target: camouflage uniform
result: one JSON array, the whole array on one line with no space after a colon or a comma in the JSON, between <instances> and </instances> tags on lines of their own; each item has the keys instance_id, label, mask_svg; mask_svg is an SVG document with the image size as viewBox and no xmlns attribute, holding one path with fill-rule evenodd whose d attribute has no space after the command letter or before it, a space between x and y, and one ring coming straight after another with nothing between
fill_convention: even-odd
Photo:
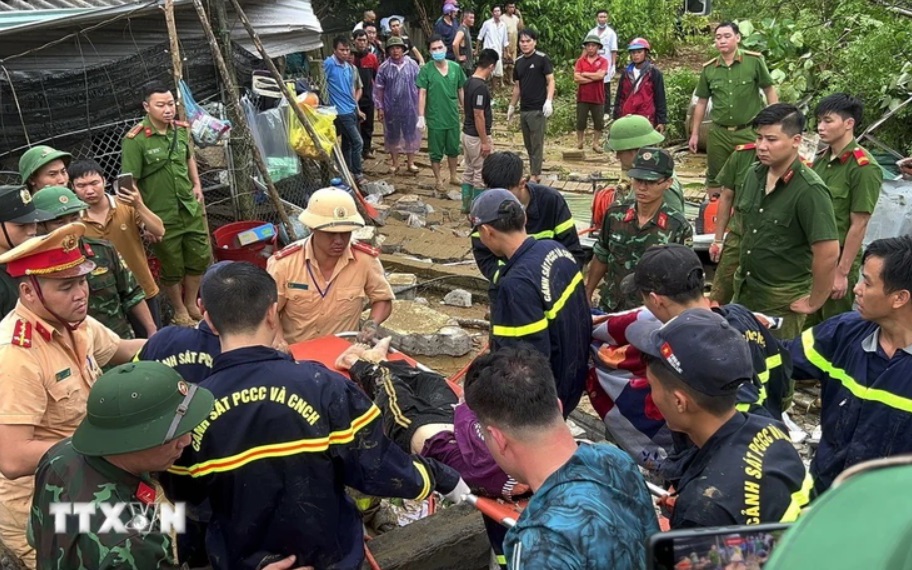
<instances>
[{"instance_id":1,"label":"camouflage uniform","mask_svg":"<svg viewBox=\"0 0 912 570\"><path fill-rule=\"evenodd\" d=\"M123 259L111 243L105 240L83 238L80 243L80 248L87 259L95 263L96 267L87 277L90 292L89 297L89 313L95 318L123 339L134 339L134 333L128 318L128 313L139 303L145 299L145 295L132 272L127 267Z\"/></svg>"},{"instance_id":2,"label":"camouflage uniform","mask_svg":"<svg viewBox=\"0 0 912 570\"><path fill-rule=\"evenodd\" d=\"M66 533L55 533L55 520L49 509L53 502L154 503L154 483L148 474L138 477L119 469L101 457L86 456L76 452L69 437L52 447L39 463L35 480L35 492L29 520L28 541L36 549L38 570L92 570L121 569L145 570L178 568L170 536L153 531L146 534L133 530L123 533L77 533L78 516L68 516ZM98 530L105 521L101 510L92 517L90 528ZM126 525L132 516L129 508L124 508L120 518ZM147 494L151 488L153 495Z\"/></svg>"},{"instance_id":3,"label":"camouflage uniform","mask_svg":"<svg viewBox=\"0 0 912 570\"><path fill-rule=\"evenodd\" d=\"M692 245L693 231L691 226L684 216L664 203L651 221L641 228L638 223L635 203L614 204L607 212L599 237L594 247L594 256L608 266L600 293L599 307L607 311L625 310L642 305L638 294L627 296L622 294L620 284L624 277L633 271L643 253L651 246L669 243Z\"/></svg>"}]
</instances>

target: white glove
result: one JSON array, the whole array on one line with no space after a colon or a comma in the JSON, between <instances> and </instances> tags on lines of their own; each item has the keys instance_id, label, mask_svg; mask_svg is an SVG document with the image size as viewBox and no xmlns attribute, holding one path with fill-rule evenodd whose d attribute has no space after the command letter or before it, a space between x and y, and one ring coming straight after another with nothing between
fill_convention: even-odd
<instances>
[{"instance_id":1,"label":"white glove","mask_svg":"<svg viewBox=\"0 0 912 570\"><path fill-rule=\"evenodd\" d=\"M417 121L416 128L419 130L425 130L426 125L424 116L419 116Z\"/></svg>"},{"instance_id":2,"label":"white glove","mask_svg":"<svg viewBox=\"0 0 912 570\"><path fill-rule=\"evenodd\" d=\"M471 493L471 490L461 477L460 478L455 488L443 496L452 503L459 504L465 500L465 496Z\"/></svg>"},{"instance_id":3,"label":"white glove","mask_svg":"<svg viewBox=\"0 0 912 570\"><path fill-rule=\"evenodd\" d=\"M514 115L515 111L515 106L511 104L511 105L508 106L507 115L507 122L511 121Z\"/></svg>"},{"instance_id":4,"label":"white glove","mask_svg":"<svg viewBox=\"0 0 912 570\"><path fill-rule=\"evenodd\" d=\"M550 117L553 113L553 106L552 102L549 98L544 104L542 109L544 117L546 118Z\"/></svg>"}]
</instances>

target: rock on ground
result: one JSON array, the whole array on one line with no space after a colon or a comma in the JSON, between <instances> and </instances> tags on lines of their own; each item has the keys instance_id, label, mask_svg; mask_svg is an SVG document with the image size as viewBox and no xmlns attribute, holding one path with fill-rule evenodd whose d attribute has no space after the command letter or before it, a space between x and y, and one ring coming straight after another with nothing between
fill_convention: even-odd
<instances>
[{"instance_id":1,"label":"rock on ground","mask_svg":"<svg viewBox=\"0 0 912 570\"><path fill-rule=\"evenodd\" d=\"M394 300L391 317L380 326L381 336L393 336L392 346L397 349L410 355L419 356L423 355L432 356L440 355L459 356L467 354L472 348L472 337L449 316L417 302Z\"/></svg>"},{"instance_id":2,"label":"rock on ground","mask_svg":"<svg viewBox=\"0 0 912 570\"><path fill-rule=\"evenodd\" d=\"M443 304L448 305L462 307L472 307L472 295L470 292L463 289L454 289L445 295L443 299Z\"/></svg>"}]
</instances>

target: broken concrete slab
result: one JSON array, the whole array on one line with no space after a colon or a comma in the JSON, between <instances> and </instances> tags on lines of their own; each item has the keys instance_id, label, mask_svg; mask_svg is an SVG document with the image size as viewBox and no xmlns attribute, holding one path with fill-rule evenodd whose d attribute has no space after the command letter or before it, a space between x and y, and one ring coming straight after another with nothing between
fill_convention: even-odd
<instances>
[{"instance_id":1,"label":"broken concrete slab","mask_svg":"<svg viewBox=\"0 0 912 570\"><path fill-rule=\"evenodd\" d=\"M446 192L446 198L452 201L461 201L462 197L461 192L457 190L451 190Z\"/></svg>"},{"instance_id":2,"label":"broken concrete slab","mask_svg":"<svg viewBox=\"0 0 912 570\"><path fill-rule=\"evenodd\" d=\"M352 232L352 238L359 241L373 244L377 231L377 227L368 225L358 229Z\"/></svg>"},{"instance_id":3,"label":"broken concrete slab","mask_svg":"<svg viewBox=\"0 0 912 570\"><path fill-rule=\"evenodd\" d=\"M446 294L443 299L443 304L452 306L465 307L472 307L472 295L469 291L462 289L454 289Z\"/></svg>"},{"instance_id":4,"label":"broken concrete slab","mask_svg":"<svg viewBox=\"0 0 912 570\"><path fill-rule=\"evenodd\" d=\"M365 183L362 188L366 194L371 195L388 196L396 192L395 187L384 180L378 180Z\"/></svg>"},{"instance_id":5,"label":"broken concrete slab","mask_svg":"<svg viewBox=\"0 0 912 570\"><path fill-rule=\"evenodd\" d=\"M391 317L380 326L380 336L392 336L392 347L412 356L434 356L438 355L463 356L472 349L472 338L454 319L443 313L417 302L394 300ZM369 313L365 313L365 319Z\"/></svg>"},{"instance_id":6,"label":"broken concrete slab","mask_svg":"<svg viewBox=\"0 0 912 570\"><path fill-rule=\"evenodd\" d=\"M404 273L390 273L387 278L397 299L402 300L415 300L417 290L416 287L418 280L416 274Z\"/></svg>"}]
</instances>

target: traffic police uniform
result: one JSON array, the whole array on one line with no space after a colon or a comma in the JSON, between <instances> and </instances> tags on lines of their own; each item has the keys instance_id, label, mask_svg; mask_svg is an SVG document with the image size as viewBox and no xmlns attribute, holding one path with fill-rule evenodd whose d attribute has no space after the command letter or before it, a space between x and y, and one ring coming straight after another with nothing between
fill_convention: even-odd
<instances>
[{"instance_id":1,"label":"traffic police uniform","mask_svg":"<svg viewBox=\"0 0 912 570\"><path fill-rule=\"evenodd\" d=\"M69 570L80 568L99 570L175 570L179 567L173 553L173 538L163 530L155 509L164 499L150 473L130 473L110 463L104 456L133 453L157 447L185 435L209 414L213 403L212 393L188 384L172 370L158 363L137 363L118 366L100 377L89 396L87 415L71 439L67 438L50 449L39 464L35 479L36 487L29 523L29 541L37 550L40 570ZM126 530L99 532L107 517L101 511L89 519L90 532L80 532L77 526L79 518L71 515L65 518L66 532L58 532L55 527L56 517L50 514L51 505L60 502L103 502L108 505L126 504L119 517ZM144 513L151 526L142 526L135 514Z\"/></svg>"},{"instance_id":2,"label":"traffic police uniform","mask_svg":"<svg viewBox=\"0 0 912 570\"><path fill-rule=\"evenodd\" d=\"M3 424L33 426L36 440L59 440L71 435L84 415L89 390L117 350L120 340L115 334L90 316L74 328L39 317L20 302L0 323L0 420ZM34 238L0 256L0 263L7 263L7 273L16 278L28 275L46 278L68 278L85 275L94 269L94 263L85 259L78 248L78 240L84 230L82 224L69 224L39 238ZM35 551L26 543L26 525L34 486L32 476L10 480L0 475L0 539L30 566L35 565Z\"/></svg>"},{"instance_id":3,"label":"traffic police uniform","mask_svg":"<svg viewBox=\"0 0 912 570\"><path fill-rule=\"evenodd\" d=\"M850 226L852 213L872 214L878 201L883 180L882 169L870 153L853 140L837 155L833 155L829 148L815 159L813 169L826 184L832 198L840 246L842 248ZM808 318L808 324L813 326L833 316L852 310L854 299L853 288L859 276L861 261L860 251L848 274L848 288L843 299L828 299L822 308Z\"/></svg>"},{"instance_id":4,"label":"traffic police uniform","mask_svg":"<svg viewBox=\"0 0 912 570\"><path fill-rule=\"evenodd\" d=\"M821 381L821 421L822 437L810 468L817 494L825 491L844 469L871 459L912 453L912 384L912 345L896 351L889 359L879 343L880 328L876 323L864 320L857 312L852 311L832 318L806 331L787 345L794 362L794 377L811 378Z\"/></svg>"},{"instance_id":5,"label":"traffic police uniform","mask_svg":"<svg viewBox=\"0 0 912 570\"><path fill-rule=\"evenodd\" d=\"M535 239L547 239L560 242L573 256L581 268L585 262L585 255L581 246L575 224L566 201L556 190L547 186L530 182L525 184L530 194L530 201L526 211L526 232ZM480 240L477 231L471 234L474 257L480 271L492 284L496 283L504 262L496 257Z\"/></svg>"},{"instance_id":6,"label":"traffic police uniform","mask_svg":"<svg viewBox=\"0 0 912 570\"><path fill-rule=\"evenodd\" d=\"M11 243L5 223L24 224L41 222L53 219L53 214L36 209L29 191L23 186L5 185L0 187L0 228L5 233L6 242ZM18 286L15 280L7 273L5 264L0 264L0 317L7 315L15 306L18 299ZM8 251L0 245L0 254Z\"/></svg>"},{"instance_id":7,"label":"traffic police uniform","mask_svg":"<svg viewBox=\"0 0 912 570\"><path fill-rule=\"evenodd\" d=\"M712 99L712 108L710 112L711 124L707 146L707 188L719 187L717 175L737 145L753 142L756 137L751 124L754 118L764 106L759 90L772 86L773 82L764 60L762 54L738 49L731 65L726 65L720 55L704 64L695 92L696 97L703 99Z\"/></svg>"},{"instance_id":8,"label":"traffic police uniform","mask_svg":"<svg viewBox=\"0 0 912 570\"><path fill-rule=\"evenodd\" d=\"M169 126L165 134L157 132L148 116L128 132L122 143L122 172L132 173L146 206L160 217L165 227L165 235L161 241L150 246L161 264L161 281L164 286L178 284L186 275L200 275L206 270L211 258L210 244L205 224L203 207L193 195L193 184L189 176L189 162L192 157L188 124L178 121Z\"/></svg>"},{"instance_id":9,"label":"traffic police uniform","mask_svg":"<svg viewBox=\"0 0 912 570\"><path fill-rule=\"evenodd\" d=\"M710 299L720 304L726 304L732 301L733 293L733 279L739 263L742 228L739 210L733 208L723 243L722 252L714 273L714 278L710 295ZM737 190L743 183L750 167L756 160L756 143L749 143L737 146L718 174L717 180L720 187L730 189L737 194Z\"/></svg>"},{"instance_id":10,"label":"traffic police uniform","mask_svg":"<svg viewBox=\"0 0 912 570\"><path fill-rule=\"evenodd\" d=\"M367 300L370 304L395 299L378 257L380 253L376 248L357 242L352 243L338 259L330 279L326 280L314 256L312 238L308 237L287 247L269 259L267 269L277 283L279 314L286 340L289 344L342 332L359 330L359 319ZM332 188L325 188L314 193L308 201L308 207L299 217L300 221L312 230L339 233L350 232L364 225L364 220L357 211L353 199L345 192Z\"/></svg>"},{"instance_id":11,"label":"traffic police uniform","mask_svg":"<svg viewBox=\"0 0 912 570\"><path fill-rule=\"evenodd\" d=\"M744 232L741 245L740 264L734 278L734 301L755 311L786 319L781 328L774 332L778 338L793 338L800 333L805 317L791 311L790 304L810 292L812 281L812 245L817 242L838 239L832 201L826 186L812 170L797 158L790 168L776 183L772 191L767 194L765 189L769 167L758 162L748 173L742 186L736 192L733 204L741 217Z\"/></svg>"},{"instance_id":12,"label":"traffic police uniform","mask_svg":"<svg viewBox=\"0 0 912 570\"><path fill-rule=\"evenodd\" d=\"M381 412L354 383L314 362L294 362L291 357L264 345L231 350L216 357L213 373L199 384L213 391L216 401L214 411L193 433L193 441L169 474L168 488L175 489L174 500L210 498L213 510L207 541L210 559L215 569L254 569L269 555L296 555L298 563L321 568L358 568L363 558L363 528L358 512L343 488L347 485L369 495L405 497L422 501L436 488L447 493L459 484L459 474L433 460L405 453L383 435Z\"/></svg>"}]
</instances>

